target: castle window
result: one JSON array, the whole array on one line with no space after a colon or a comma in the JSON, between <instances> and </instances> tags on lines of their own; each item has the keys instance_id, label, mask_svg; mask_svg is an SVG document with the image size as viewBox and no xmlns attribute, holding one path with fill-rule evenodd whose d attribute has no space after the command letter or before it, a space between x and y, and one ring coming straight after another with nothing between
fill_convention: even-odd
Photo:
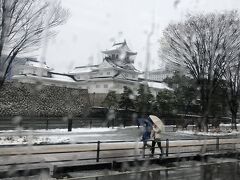
<instances>
[{"instance_id":1,"label":"castle window","mask_svg":"<svg viewBox=\"0 0 240 180\"><path fill-rule=\"evenodd\" d=\"M96 88L100 88L100 85L96 85Z\"/></svg>"},{"instance_id":2,"label":"castle window","mask_svg":"<svg viewBox=\"0 0 240 180\"><path fill-rule=\"evenodd\" d=\"M108 84L104 84L104 88L108 88Z\"/></svg>"},{"instance_id":3,"label":"castle window","mask_svg":"<svg viewBox=\"0 0 240 180\"><path fill-rule=\"evenodd\" d=\"M107 71L107 75L110 75L112 73L108 72Z\"/></svg>"}]
</instances>

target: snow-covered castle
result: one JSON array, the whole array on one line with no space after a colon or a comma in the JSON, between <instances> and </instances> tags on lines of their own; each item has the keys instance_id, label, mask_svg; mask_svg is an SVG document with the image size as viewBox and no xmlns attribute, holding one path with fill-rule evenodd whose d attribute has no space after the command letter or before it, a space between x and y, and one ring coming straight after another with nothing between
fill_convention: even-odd
<instances>
[{"instance_id":1,"label":"snow-covered castle","mask_svg":"<svg viewBox=\"0 0 240 180\"><path fill-rule=\"evenodd\" d=\"M126 86L130 87L134 91L136 91L139 85L138 76L141 73L134 66L134 59L137 53L130 50L125 40L124 42L114 44L111 49L106 50L101 52L105 55L104 56L103 62L97 65L87 66L83 66L77 67L71 72L69 74L74 76L78 83L83 88L87 88L89 91L89 93L105 93L111 90L115 91L119 94L123 92L123 87Z\"/></svg>"},{"instance_id":2,"label":"snow-covered castle","mask_svg":"<svg viewBox=\"0 0 240 180\"><path fill-rule=\"evenodd\" d=\"M58 73L54 72L52 68L48 67L45 63L41 63L35 60L31 59L25 59L24 63L17 63L19 60L15 62L12 68L11 77L13 80L24 83L33 83L40 82L46 85L67 87L69 88L88 89L89 94L106 94L110 91L116 91L117 95L123 92L123 87L127 86L132 89L136 94L140 84L144 82L140 77L141 72L134 67L134 62L137 52L132 51L128 46L126 41L120 43L116 43L109 49L102 52L104 56L103 60L100 64L96 65L82 66L76 67L71 71L67 74ZM145 81L144 84L147 84L150 88L153 94L156 95L158 91L169 88L165 84L157 82Z\"/></svg>"}]
</instances>

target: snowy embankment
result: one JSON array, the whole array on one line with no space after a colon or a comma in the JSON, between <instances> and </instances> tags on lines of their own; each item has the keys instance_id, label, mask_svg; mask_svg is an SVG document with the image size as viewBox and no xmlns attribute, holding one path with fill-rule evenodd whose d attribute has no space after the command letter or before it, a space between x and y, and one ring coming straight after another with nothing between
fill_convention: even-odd
<instances>
[{"instance_id":1,"label":"snowy embankment","mask_svg":"<svg viewBox=\"0 0 240 180\"><path fill-rule=\"evenodd\" d=\"M96 133L101 132L116 131L117 129L116 127L115 129L109 128L73 128L71 132L67 132L67 129L51 129L47 130L43 129L35 130L24 130L20 129L12 130L6 130L0 131L0 135L2 133L7 133L5 134L10 133L8 134L12 133L16 134L17 133L44 133L42 134L50 133L48 134L53 133L81 133L98 132Z\"/></svg>"},{"instance_id":2,"label":"snowy embankment","mask_svg":"<svg viewBox=\"0 0 240 180\"><path fill-rule=\"evenodd\" d=\"M197 131L185 130L178 130L177 133L184 134L193 135L208 136L229 136L236 135L240 135L240 132L238 131L230 131L214 132L201 132Z\"/></svg>"},{"instance_id":3,"label":"snowy embankment","mask_svg":"<svg viewBox=\"0 0 240 180\"><path fill-rule=\"evenodd\" d=\"M4 145L31 144L37 144L68 143L75 143L78 136L79 137L85 137L87 142L89 138L93 137L97 137L101 136L105 133L110 133L115 131L119 129L120 128L113 128L115 129L109 128L76 128L71 130L73 131L71 132L67 132L67 129L62 129L40 130L14 130L0 131L0 145Z\"/></svg>"},{"instance_id":4,"label":"snowy embankment","mask_svg":"<svg viewBox=\"0 0 240 180\"><path fill-rule=\"evenodd\" d=\"M192 135L207 136L225 136L240 135L240 131L239 130L240 124L237 124L238 130L239 131L233 130L231 130L231 124L220 124L220 128L219 130L215 129L210 129L209 132L201 132L194 130L178 130L177 133L184 134Z\"/></svg>"}]
</instances>

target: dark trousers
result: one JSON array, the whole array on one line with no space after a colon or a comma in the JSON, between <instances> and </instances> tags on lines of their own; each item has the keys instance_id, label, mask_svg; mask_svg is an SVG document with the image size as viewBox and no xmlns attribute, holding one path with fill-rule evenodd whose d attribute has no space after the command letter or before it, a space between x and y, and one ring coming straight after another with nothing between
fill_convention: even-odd
<instances>
[{"instance_id":1,"label":"dark trousers","mask_svg":"<svg viewBox=\"0 0 240 180\"><path fill-rule=\"evenodd\" d=\"M161 141L157 141L153 140L152 143L152 145L151 154L154 155L155 148L156 142L161 152L161 155L165 154L164 153L163 149L161 145Z\"/></svg>"},{"instance_id":2,"label":"dark trousers","mask_svg":"<svg viewBox=\"0 0 240 180\"><path fill-rule=\"evenodd\" d=\"M146 147L150 147L151 149L152 146L146 143L149 141L143 141L143 147L145 148Z\"/></svg>"},{"instance_id":3,"label":"dark trousers","mask_svg":"<svg viewBox=\"0 0 240 180\"><path fill-rule=\"evenodd\" d=\"M152 149L152 146L146 143L149 141L143 141L143 157L145 157L145 152L146 148L148 148Z\"/></svg>"}]
</instances>

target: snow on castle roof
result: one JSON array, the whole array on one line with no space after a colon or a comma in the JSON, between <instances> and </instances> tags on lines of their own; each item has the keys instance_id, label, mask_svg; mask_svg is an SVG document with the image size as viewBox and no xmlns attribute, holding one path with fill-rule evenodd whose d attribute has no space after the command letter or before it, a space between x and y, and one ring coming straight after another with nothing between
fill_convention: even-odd
<instances>
[{"instance_id":1,"label":"snow on castle roof","mask_svg":"<svg viewBox=\"0 0 240 180\"><path fill-rule=\"evenodd\" d=\"M167 86L168 85L164 83L152 82L147 82L148 86L151 88L160 89L162 89L173 90Z\"/></svg>"},{"instance_id":2,"label":"snow on castle roof","mask_svg":"<svg viewBox=\"0 0 240 180\"><path fill-rule=\"evenodd\" d=\"M48 69L48 70L52 68L49 67L44 63L37 61L28 61L27 60L26 65L39 68Z\"/></svg>"},{"instance_id":3,"label":"snow on castle roof","mask_svg":"<svg viewBox=\"0 0 240 180\"><path fill-rule=\"evenodd\" d=\"M72 77L62 75L52 74L52 77L49 79L52 79L60 81L73 82L77 82L75 81L71 78Z\"/></svg>"},{"instance_id":4,"label":"snow on castle roof","mask_svg":"<svg viewBox=\"0 0 240 180\"><path fill-rule=\"evenodd\" d=\"M127 44L125 40L124 42L120 43L117 43L113 44L113 46L107 50L101 52L108 55L113 54L122 54L124 52L128 54L129 55L136 55L137 53L132 51L132 49L131 51Z\"/></svg>"},{"instance_id":5,"label":"snow on castle roof","mask_svg":"<svg viewBox=\"0 0 240 180\"><path fill-rule=\"evenodd\" d=\"M88 66L82 66L76 67L71 71L68 73L71 74L86 73L88 73L92 71L97 69L99 65L90 65Z\"/></svg>"}]
</instances>

